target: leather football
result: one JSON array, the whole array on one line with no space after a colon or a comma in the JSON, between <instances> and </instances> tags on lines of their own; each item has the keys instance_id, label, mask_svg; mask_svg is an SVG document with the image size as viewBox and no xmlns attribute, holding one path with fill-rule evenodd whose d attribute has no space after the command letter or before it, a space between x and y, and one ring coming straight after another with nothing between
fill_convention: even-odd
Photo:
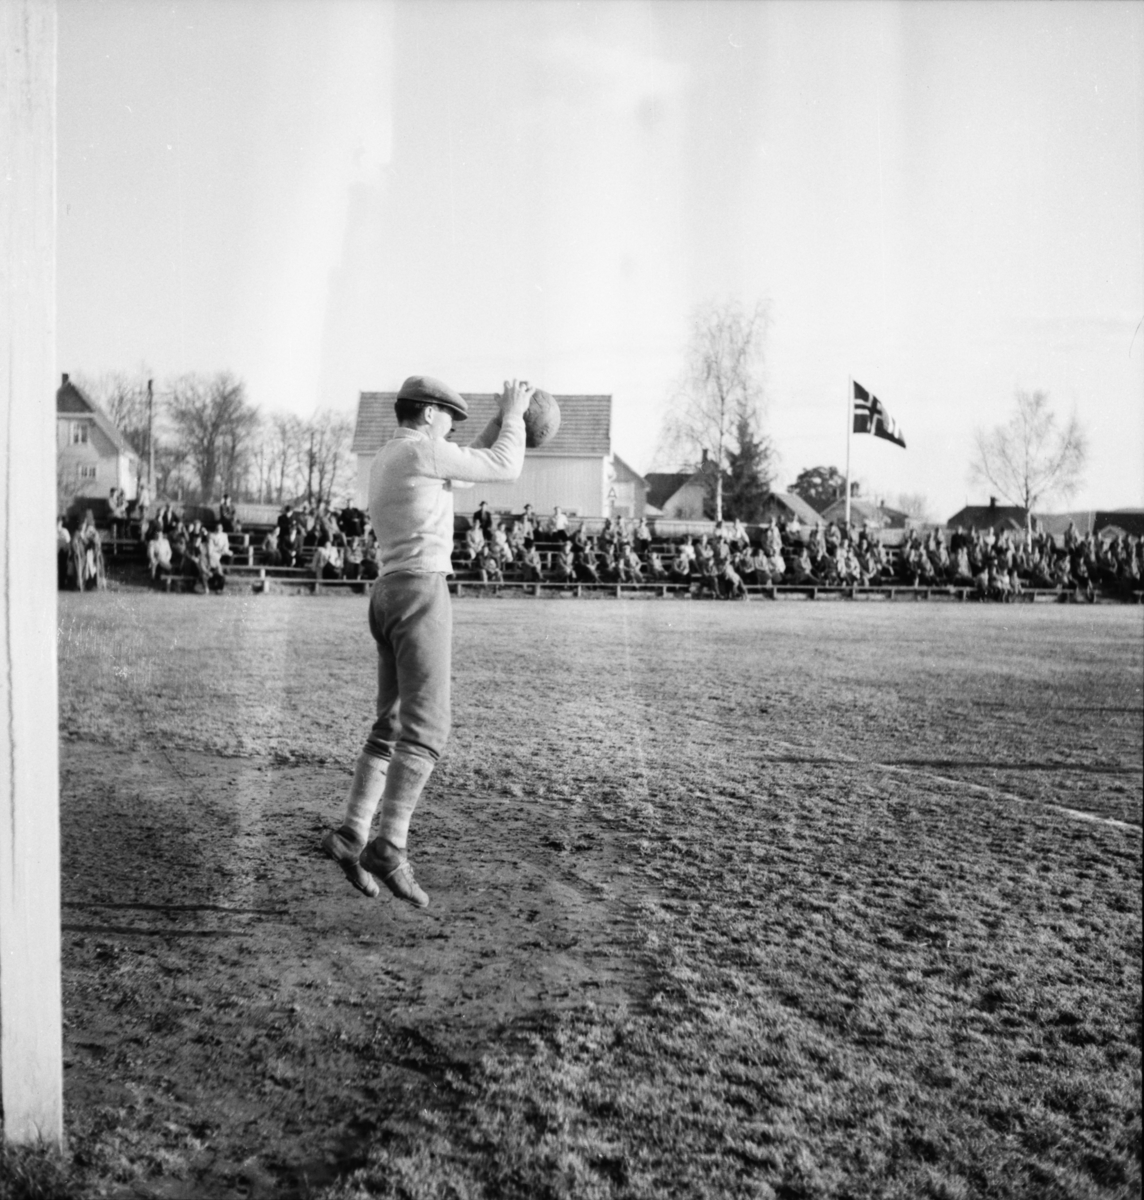
<instances>
[{"instance_id":1,"label":"leather football","mask_svg":"<svg viewBox=\"0 0 1144 1200\"><path fill-rule=\"evenodd\" d=\"M548 392L538 389L533 393L529 406L524 415L524 422L526 433L526 447L531 448L540 448L550 441L559 430L561 418L560 410L553 396Z\"/></svg>"}]
</instances>

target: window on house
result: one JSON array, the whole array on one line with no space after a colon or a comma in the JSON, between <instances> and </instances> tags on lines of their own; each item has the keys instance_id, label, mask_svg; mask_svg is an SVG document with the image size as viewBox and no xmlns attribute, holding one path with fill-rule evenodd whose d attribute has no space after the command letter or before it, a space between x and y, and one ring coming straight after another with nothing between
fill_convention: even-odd
<instances>
[{"instance_id":1,"label":"window on house","mask_svg":"<svg viewBox=\"0 0 1144 1200\"><path fill-rule=\"evenodd\" d=\"M86 444L88 441L88 426L87 422L77 422L71 422L71 444Z\"/></svg>"},{"instance_id":2,"label":"window on house","mask_svg":"<svg viewBox=\"0 0 1144 1200\"><path fill-rule=\"evenodd\" d=\"M97 467L94 465L85 465L81 464L77 466L77 477L81 480L95 480L97 477Z\"/></svg>"}]
</instances>

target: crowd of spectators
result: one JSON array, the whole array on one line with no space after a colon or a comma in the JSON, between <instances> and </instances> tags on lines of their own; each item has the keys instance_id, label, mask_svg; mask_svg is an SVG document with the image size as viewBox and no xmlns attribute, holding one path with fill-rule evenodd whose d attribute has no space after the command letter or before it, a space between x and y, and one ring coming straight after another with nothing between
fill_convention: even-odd
<instances>
[{"instance_id":1,"label":"crowd of spectators","mask_svg":"<svg viewBox=\"0 0 1144 1200\"><path fill-rule=\"evenodd\" d=\"M1031 589L1128 598L1142 589L1144 540L1117 531L1112 535L1081 534L1071 522L1062 539L1042 532L937 529L908 531L900 545L889 549L877 533L864 528L852 531L835 523L804 528L794 519L746 528L741 521L716 522L711 532L655 543L647 519L607 518L595 535L557 506L549 517L540 519L530 503L516 516L497 515L482 500L455 548L454 565L481 580L602 584L671 583L723 598L748 598L750 588L770 585L959 587L982 599L1009 601ZM378 547L366 513L352 506L336 511L323 503L285 504L275 523L254 545L259 565L306 569L322 580L372 581L379 574ZM230 535L243 529L229 495L224 495L210 530L199 520L187 521L167 502L153 514L128 514L121 492L111 491L108 524L113 537L124 535L128 519L138 520L152 580L183 576L197 592L222 591L233 556ZM61 518L58 527L59 587L86 589L106 585L101 536L89 509L73 534Z\"/></svg>"},{"instance_id":2,"label":"crowd of spectators","mask_svg":"<svg viewBox=\"0 0 1144 1200\"><path fill-rule=\"evenodd\" d=\"M528 582L685 584L723 598L747 598L750 587L778 585L962 587L982 599L1009 601L1028 589L1074 591L1092 600L1097 593L1126 597L1140 590L1144 561L1144 541L1118 532L1112 536L1080 535L1072 522L1060 543L1046 533L945 530L909 531L900 547L891 551L877 534L866 529L851 531L834 523L804 529L796 520L768 522L750 535L741 521L716 522L713 531L653 547L651 531L645 519L607 518L599 535L588 535L584 521L574 531L560 507L542 523L527 504L519 517L498 520L482 501L460 547L460 562L484 582L501 582L509 572Z\"/></svg>"}]
</instances>

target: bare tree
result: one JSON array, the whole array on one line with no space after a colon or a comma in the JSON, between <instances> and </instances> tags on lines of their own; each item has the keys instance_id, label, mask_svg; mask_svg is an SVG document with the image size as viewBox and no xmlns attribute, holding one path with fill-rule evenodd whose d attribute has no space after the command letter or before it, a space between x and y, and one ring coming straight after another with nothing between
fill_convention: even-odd
<instances>
[{"instance_id":1,"label":"bare tree","mask_svg":"<svg viewBox=\"0 0 1144 1200\"><path fill-rule=\"evenodd\" d=\"M897 498L897 506L900 511L905 513L909 519L918 524L928 524L932 520L927 495L920 493L900 493Z\"/></svg>"},{"instance_id":2,"label":"bare tree","mask_svg":"<svg viewBox=\"0 0 1144 1200\"><path fill-rule=\"evenodd\" d=\"M220 372L211 377L195 374L183 375L172 387L168 403L168 410L174 428L176 445L185 455L197 475L201 500L211 502L220 479L227 491L238 476L243 456L247 453L258 419L257 411L246 400L244 383L229 372Z\"/></svg>"},{"instance_id":3,"label":"bare tree","mask_svg":"<svg viewBox=\"0 0 1144 1200\"><path fill-rule=\"evenodd\" d=\"M761 301L748 310L735 302L710 303L695 312L684 374L664 424L662 446L692 469L698 469L705 457L715 473L714 508L716 520L722 520L724 474L728 465L728 452L734 445L737 428L759 429L763 403L762 370L765 338L769 322L768 308Z\"/></svg>"},{"instance_id":4,"label":"bare tree","mask_svg":"<svg viewBox=\"0 0 1144 1200\"><path fill-rule=\"evenodd\" d=\"M300 490L298 479L298 467L303 441L304 426L300 418L290 414L274 413L269 419L265 432L267 452L267 498L273 498L278 504L296 496Z\"/></svg>"},{"instance_id":5,"label":"bare tree","mask_svg":"<svg viewBox=\"0 0 1144 1200\"><path fill-rule=\"evenodd\" d=\"M306 483L306 498L315 503L324 502L330 505L338 479L348 475L350 445L353 429L351 419L330 409L318 413L304 426L301 447L301 464Z\"/></svg>"},{"instance_id":6,"label":"bare tree","mask_svg":"<svg viewBox=\"0 0 1144 1200\"><path fill-rule=\"evenodd\" d=\"M969 470L972 482L987 482L1012 504L1025 509L1027 525L1031 527L1033 509L1052 496L1070 497L1078 487L1087 455L1086 439L1074 413L1062 427L1049 406L1048 394L1042 391L1026 392L1018 389L1015 396L1015 410L1008 423L986 431L979 429L975 432L975 453Z\"/></svg>"}]
</instances>

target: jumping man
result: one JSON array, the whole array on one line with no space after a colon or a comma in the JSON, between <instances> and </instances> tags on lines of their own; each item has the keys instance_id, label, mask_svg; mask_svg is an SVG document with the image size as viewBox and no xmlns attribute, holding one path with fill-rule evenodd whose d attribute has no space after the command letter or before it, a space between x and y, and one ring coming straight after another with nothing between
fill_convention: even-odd
<instances>
[{"instance_id":1,"label":"jumping man","mask_svg":"<svg viewBox=\"0 0 1144 1200\"><path fill-rule=\"evenodd\" d=\"M533 391L526 383L506 382L498 402L500 413L467 449L446 441L456 422L468 419L467 401L448 385L426 376L412 376L403 383L394 405L399 427L372 462L369 490L370 521L377 538L380 573L370 599L369 624L378 652L377 718L356 763L342 825L322 838L323 850L338 862L352 885L371 897L380 892L374 876L396 896L421 908L428 905L428 896L416 882L406 851L408 830L418 799L443 749L450 729L451 605L447 585L453 541L453 482L515 481L522 471L525 445L524 415ZM380 802L379 836L369 842L371 823Z\"/></svg>"}]
</instances>

